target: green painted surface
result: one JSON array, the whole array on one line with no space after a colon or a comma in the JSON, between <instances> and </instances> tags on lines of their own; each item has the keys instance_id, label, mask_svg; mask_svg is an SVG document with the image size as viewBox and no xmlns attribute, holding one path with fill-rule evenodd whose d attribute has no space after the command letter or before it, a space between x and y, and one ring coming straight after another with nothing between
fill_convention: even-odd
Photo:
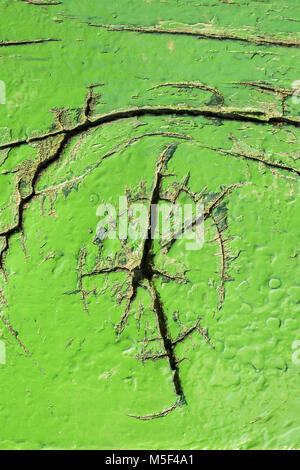
<instances>
[{"instance_id":1,"label":"green painted surface","mask_svg":"<svg viewBox=\"0 0 300 470\"><path fill-rule=\"evenodd\" d=\"M1 302L1 340L6 346L6 364L0 364L0 447L6 449L100 448L105 449L267 449L300 447L299 361L294 345L299 338L299 127L300 105L292 97L294 82L300 79L299 1L214 1L92 1L66 0L57 5L43 6L24 1L1 0L0 78L6 85L6 105L0 105L0 156L1 250L8 241L8 249L2 253ZM168 144L179 143L167 169L176 175L167 183L182 181L190 171L189 187L194 193L205 189L205 205L232 184L236 185L223 199L220 211L227 216L221 240L210 217L205 223L205 244L200 251L186 251L183 242L176 243L166 255L158 249L154 265L175 274L187 268L188 283L166 282L166 278L155 280L174 339L182 334L175 312L179 312L181 322L190 329L200 316L214 349L196 331L176 348L177 358L189 358L178 365L187 405L177 408L164 417L145 421L126 416L155 414L171 406L176 401L170 368L166 360L137 361L146 329L149 337L158 335L149 292L139 287L126 327L117 342L114 324L119 323L125 304L117 305L102 275L85 277L79 293L80 270L87 273L95 268L99 246L93 242L99 220L95 212L101 200L115 204L124 191L146 181L146 191L149 196L158 157ZM106 241L103 246L104 262L121 250L116 242ZM93 101L90 122L83 115L88 86L101 85L88 90ZM101 117L114 111L147 108L144 112L126 112L101 124ZM123 273L107 276L109 287L126 280ZM140 331L138 326L139 301L144 306ZM29 44L19 42L39 39L57 39ZM3 145L30 137L29 143ZM224 284L225 300L219 306Z\"/></svg>"}]
</instances>

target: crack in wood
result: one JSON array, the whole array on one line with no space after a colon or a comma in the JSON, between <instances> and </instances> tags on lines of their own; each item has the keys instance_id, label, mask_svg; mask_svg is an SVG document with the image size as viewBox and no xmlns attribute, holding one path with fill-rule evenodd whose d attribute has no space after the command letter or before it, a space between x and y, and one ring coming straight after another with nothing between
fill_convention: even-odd
<instances>
[{"instance_id":1,"label":"crack in wood","mask_svg":"<svg viewBox=\"0 0 300 470\"><path fill-rule=\"evenodd\" d=\"M244 36L237 33L230 33L221 31L197 30L191 30L180 28L168 29L170 28L148 27L142 27L119 25L110 25L87 23L91 27L102 28L109 31L120 32L126 31L129 32L135 32L145 34L159 34L192 36L201 39L209 39L225 41L226 40L245 42L257 45L291 47L300 48L300 40L295 38L291 39L278 39L274 37L260 36Z\"/></svg>"},{"instance_id":2,"label":"crack in wood","mask_svg":"<svg viewBox=\"0 0 300 470\"><path fill-rule=\"evenodd\" d=\"M10 149L36 142L41 144L45 141L50 148L41 149L42 158L30 169L29 192L22 195L22 175L18 177L16 186L17 206L17 220L15 224L0 233L0 237L4 243L0 251L0 267L5 276L4 256L8 252L11 237L16 233L23 232L24 212L31 200L42 193L35 188L41 174L60 158L72 138L94 128L126 118L139 117L148 115L161 116L170 115L215 118L233 121L251 122L264 125L285 124L299 127L300 119L281 115L273 115L257 109L241 109L224 107L212 108L206 107L198 108L165 106L161 107L152 107L148 106L110 112L92 119L91 115L96 101L92 85L88 90L81 116L81 121L73 126L64 127L60 120L58 129L44 134L6 143L0 145L0 150ZM186 335L175 342L170 342L167 324L165 320L162 302L154 282L155 277L164 277L177 282L185 282L185 274L176 278L167 273L156 270L153 266L153 246L150 240L146 239L143 250L143 254L139 265L116 265L112 267L102 267L89 273L79 273L79 278L83 279L87 276L121 271L129 273L130 279L126 305L120 323L117 327L118 337L124 330L132 304L136 297L138 287L142 287L144 281L152 299L153 310L157 318L165 352L161 354L154 355L154 359L167 357L173 374L173 382L177 397L176 404L156 416L165 416L165 413L171 411L184 402L184 396L180 380L178 364L182 361L173 356L175 345L184 340ZM163 178L169 176L163 174L162 170L166 164L166 154L162 153L156 171L156 177L150 199L154 205L160 198L171 201L168 194L160 195L160 189ZM280 163L270 162L265 159L241 153L211 148L217 152L253 160L271 168L296 173L299 177L299 170ZM226 188L204 209L204 220L210 217L218 228L218 221L213 219L213 212L231 190L241 185L233 184ZM221 232L217 229L217 237L222 252L221 275L221 285L219 286L220 306L224 300L224 283L228 280L226 276L227 262L225 255L224 242L221 237ZM177 195L172 201L176 200L180 192L184 191L195 201L197 194L191 192L187 186L189 174L185 180L178 188ZM195 331L199 332L208 343L210 341L204 330L196 325L189 330L188 335ZM1 314L1 318L21 346L20 341L9 326L5 318ZM138 136L131 139L124 144L124 148L142 137ZM101 161L116 152L116 148L102 157ZM84 292L83 300L86 306L86 297L95 290ZM175 240L167 243L162 248L170 249ZM177 138L190 138L179 134L173 134ZM195 226L198 220L192 220L191 227ZM173 146L168 146L166 152L171 150ZM147 135L162 135L154 132ZM120 302L126 297L120 295ZM83 293L82 284L79 290ZM29 352L23 344L23 349ZM144 360L148 359L144 353Z\"/></svg>"},{"instance_id":3,"label":"crack in wood","mask_svg":"<svg viewBox=\"0 0 300 470\"><path fill-rule=\"evenodd\" d=\"M300 127L300 118L267 113L267 112L258 109L221 107L222 108L204 107L185 107L159 106L157 107L145 106L143 107L137 107L123 110L113 111L95 118L96 119L88 119L73 126L48 132L43 134L5 143L0 145L0 150L14 148L31 143L62 135L66 135L73 137L83 132L97 127L124 119L141 117L149 115L156 116L185 116L196 117L201 116L207 118L215 118L223 120L243 122L250 122L265 125L272 125L283 124L296 127Z\"/></svg>"},{"instance_id":4,"label":"crack in wood","mask_svg":"<svg viewBox=\"0 0 300 470\"><path fill-rule=\"evenodd\" d=\"M190 328L186 327L177 319L182 331L176 339L172 338L163 302L154 279L165 279L181 284L190 282L186 276L187 270L174 274L156 268L153 232L156 228L157 222L157 215L153 214L153 207L157 207L160 201L167 201L171 204L175 204L181 193L186 192L195 204L206 195L204 190L199 193L192 192L188 186L189 174L185 177L183 182L177 185L174 192L170 193L169 187L164 191L162 185L165 178L172 176L167 171L167 165L177 149L177 144L172 143L166 147L158 158L151 191L148 197L143 193L139 196L131 198L128 204L140 200L147 200L147 224L145 228L145 235L136 251L132 252L127 244L127 239L123 240L122 245L125 250L125 259L122 252L118 251L114 260L109 260L104 265L101 256L102 249L105 242L105 238L99 242L99 255L95 267L90 271L84 272L82 260L86 258L87 252L85 246L80 253L78 267L78 287L72 294L80 293L85 309L87 308L85 301L87 292L83 286L83 279L91 277L121 272L127 275L127 279L123 283L112 286L112 298L118 294L117 302L119 306L123 301L127 301L119 323L115 326L118 341L128 322L129 316L132 312L132 307L140 288L146 289L151 299L151 309L155 315L158 334L155 338L148 338L146 328L143 342L143 352L135 357L143 362L150 360L154 361L162 359L167 360L170 368L176 399L175 404L159 413L144 416L128 415L137 419L146 420L164 417L179 406L186 404L186 400L180 376L179 364L186 358L178 359L175 353L176 346L183 342L195 332L199 333L210 346L214 348L206 330L199 326L202 317L198 317L196 323ZM220 220L213 216L214 211L220 207L226 197L234 189L241 186L240 184L232 184L222 190L220 194L215 194L204 209L204 221L211 217L221 236ZM230 259L224 247L225 240L221 238L221 245L224 249L224 260L223 271L221 271L222 289L221 295L225 295L224 282L230 279L226 273ZM155 353L151 350L147 351L148 344L159 341L164 349ZM169 249L178 239L176 230L167 243ZM141 318L144 311L143 307L139 303L138 324L138 331L140 331ZM198 223L198 218L193 218L189 225L190 229ZM160 249L164 250L166 243L160 240ZM123 292L124 284L127 288Z\"/></svg>"},{"instance_id":5,"label":"crack in wood","mask_svg":"<svg viewBox=\"0 0 300 470\"><path fill-rule=\"evenodd\" d=\"M0 41L0 47L17 46L28 45L39 44L49 42L60 42L61 40L62 39L50 38L43 38L41 39L26 40L10 41Z\"/></svg>"},{"instance_id":6,"label":"crack in wood","mask_svg":"<svg viewBox=\"0 0 300 470\"><path fill-rule=\"evenodd\" d=\"M64 3L60 1L46 1L44 2L36 0L20 0L22 1L32 5L45 6L51 6L60 5Z\"/></svg>"}]
</instances>

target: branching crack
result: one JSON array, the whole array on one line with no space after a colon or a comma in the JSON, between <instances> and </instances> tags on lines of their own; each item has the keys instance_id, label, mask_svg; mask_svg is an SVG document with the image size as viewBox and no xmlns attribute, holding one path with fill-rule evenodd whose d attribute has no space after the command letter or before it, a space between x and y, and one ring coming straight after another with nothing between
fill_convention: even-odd
<instances>
[{"instance_id":1,"label":"branching crack","mask_svg":"<svg viewBox=\"0 0 300 470\"><path fill-rule=\"evenodd\" d=\"M40 176L53 162L57 160L63 151L68 141L68 136L66 135L61 137L48 157L38 162L32 172L30 182L30 190L28 194L22 195L22 182L23 184L22 175L18 178L16 190L17 196L17 219L14 225L13 225L4 231L0 232L0 238L4 239L4 243L0 251L0 268L4 274L5 273L4 260L4 256L9 248L9 242L12 236L17 233L22 232L23 228L24 215L24 211L27 205L36 195L36 184Z\"/></svg>"},{"instance_id":2,"label":"branching crack","mask_svg":"<svg viewBox=\"0 0 300 470\"><path fill-rule=\"evenodd\" d=\"M8 150L37 142L41 147L40 158L29 166L15 169L16 179L15 197L16 203L16 219L12 226L0 232L0 239L2 243L0 250L0 267L6 279L4 259L10 245L11 236L24 232L24 212L32 199L47 191L56 190L56 186L39 191L35 188L42 173L61 157L71 139L91 129L123 119L140 117L148 115L159 116L184 116L214 118L232 121L253 122L258 124L271 125L283 124L300 127L300 119L296 117L274 115L258 109L240 109L222 106L215 107L202 107L198 108L165 106L154 107L150 106L138 107L114 111L92 118L97 98L91 85L88 90L81 115L80 122L72 126L64 126L59 118L57 122L57 128L44 134L6 143L0 145L0 150ZM164 416L178 406L186 403L179 373L179 364L184 359L178 359L175 354L176 345L195 332L201 334L206 342L210 343L207 332L199 326L200 316L193 327L187 329L183 328L182 334L176 339L171 338L168 322L160 295L155 284L155 278L182 283L188 282L187 271L175 275L158 269L154 265L155 252L150 232L150 212L148 212L148 236L143 242L139 258L130 256L131 250L126 251L126 263L119 262L104 266L99 262L95 269L89 272L84 272L86 251L80 253L81 263L78 269L78 287L76 293L80 292L85 309L88 312L87 297L92 293L96 294L96 288L85 292L83 285L84 278L103 274L107 276L114 272L122 272L128 276L122 286L126 291L121 290L120 286L116 286L117 302L127 301L120 321L116 327L118 339L124 330L139 288L147 289L152 302L152 310L156 318L159 333L158 340L163 346L163 351L152 353L145 350L140 358L143 361L149 359L166 359L172 372L173 383L177 399L173 406L156 415L150 415L141 419ZM193 193L188 186L189 173L177 187L176 191L162 191L162 181L171 175L166 173L167 163L176 150L176 144L171 144L161 154L156 165L155 175L150 196L139 196L148 202L149 208L161 201L175 203L183 191L195 202L204 197L206 188L200 193ZM204 220L211 219L216 228L216 238L220 248L221 264L219 292L220 299L219 308L223 305L225 293L225 282L230 280L227 274L228 263L231 259L226 251L225 244L227 240L223 238L221 226L222 222L215 216L214 212L230 192L241 185L233 184L222 190L204 209ZM271 170L282 170L299 175L299 170L281 163L267 161L263 155L259 156L248 154L242 150L239 152L207 147L221 154L253 160L271 168ZM192 139L184 134L161 132L152 132L134 137L103 155L96 165L78 178L83 178L106 158L122 150L143 137L157 135L182 139ZM23 345L5 317L1 313L0 317L26 353L30 355L28 349ZM161 249L169 251L177 238L175 233L172 239L161 243ZM223 95L214 88L197 83L199 88L212 92L221 99ZM168 84L158 86L195 86L187 83ZM272 89L271 92L286 96L281 89ZM145 347L152 342L151 338L145 340ZM190 224L194 228L198 221L194 219ZM140 306L139 321L141 320L143 308Z\"/></svg>"},{"instance_id":3,"label":"branching crack","mask_svg":"<svg viewBox=\"0 0 300 470\"><path fill-rule=\"evenodd\" d=\"M0 150L9 149L36 142L40 142L49 138L64 135L71 137L77 136L90 129L96 128L104 124L118 121L122 119L142 117L147 115L160 116L166 116L170 115L179 116L189 116L193 117L202 116L208 118L214 118L232 121L251 122L268 125L284 124L296 127L300 127L300 118L285 116L273 115L261 110L248 108L244 109L242 108L220 107L216 108L210 107L202 107L198 108L188 107L174 107L170 106L156 107L144 106L146 107L138 107L125 110L113 111L107 114L97 117L93 119L89 118L82 122L73 126L54 130L38 136L32 136L28 138L9 142L0 145Z\"/></svg>"},{"instance_id":4,"label":"branching crack","mask_svg":"<svg viewBox=\"0 0 300 470\"><path fill-rule=\"evenodd\" d=\"M151 310L154 314L158 335L148 338L145 329L145 336L142 342L143 348L141 354L137 354L136 358L144 363L149 360L167 360L170 368L176 399L175 404L159 413L144 416L128 415L144 421L165 416L179 406L186 404L179 366L185 358L179 359L175 353L176 346L183 342L195 332L201 335L207 344L214 348L208 335L208 331L199 325L202 317L198 317L194 325L190 327L183 326L176 312L176 320L180 327L181 331L177 338L172 338L169 323L161 296L156 285L155 279L160 279L181 284L190 283L186 275L188 270L179 271L174 274L157 268L155 264L154 234L157 224L157 213L153 213L153 207L157 207L160 201L167 201L172 204L176 203L181 193L187 193L194 203L204 198L206 188L199 193L195 193L188 188L189 173L181 183L169 185L167 189L163 189L163 181L172 175L166 171L168 163L173 156L178 145L173 143L165 147L157 161L151 192L148 197L143 193L139 200L144 199L147 204L147 223L145 229L145 235L136 251L132 252L126 239L121 241L124 252L118 252L113 260L109 259L103 263L101 254L106 236L99 242L99 255L95 267L90 271L85 271L82 261L86 256L86 247L82 249L79 256L78 273L78 288L72 293L80 293L86 310L86 292L83 286L83 279L101 275L107 276L113 273L124 273L126 277L124 282L111 286L112 297L117 295L117 305L126 302L120 320L115 327L118 341L126 326L140 287L148 292L151 302ZM228 268L229 258L225 252L224 245L225 241L221 234L221 221L212 215L221 206L225 197L235 188L242 185L234 184L225 188L218 194L210 198L204 210L204 219L212 218L213 222L217 227L219 238L224 254L221 273L222 285L219 289L221 298L220 302L224 300L224 283L228 280L226 272ZM171 237L167 242L160 239L160 249L170 248L178 239L178 234L173 230ZM138 331L140 331L141 319L144 313L144 309L140 302L138 316ZM160 349L153 351L151 344L160 344ZM198 221L195 217L190 223L190 227L194 227ZM138 199L131 196L129 204Z\"/></svg>"}]
</instances>

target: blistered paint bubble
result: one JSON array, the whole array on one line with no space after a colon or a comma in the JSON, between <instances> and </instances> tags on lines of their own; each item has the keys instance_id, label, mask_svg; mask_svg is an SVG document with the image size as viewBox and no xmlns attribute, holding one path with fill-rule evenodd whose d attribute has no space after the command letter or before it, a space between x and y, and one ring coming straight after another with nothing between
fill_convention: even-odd
<instances>
[{"instance_id":1,"label":"blistered paint bubble","mask_svg":"<svg viewBox=\"0 0 300 470\"><path fill-rule=\"evenodd\" d=\"M269 284L269 288L272 289L277 289L281 286L281 282L280 279L274 278L275 279L270 279Z\"/></svg>"}]
</instances>

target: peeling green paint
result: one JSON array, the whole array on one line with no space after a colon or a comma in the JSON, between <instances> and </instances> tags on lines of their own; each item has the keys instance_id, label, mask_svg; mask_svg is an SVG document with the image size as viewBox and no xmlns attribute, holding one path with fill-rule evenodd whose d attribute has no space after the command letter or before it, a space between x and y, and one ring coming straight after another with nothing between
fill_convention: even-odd
<instances>
[{"instance_id":1,"label":"peeling green paint","mask_svg":"<svg viewBox=\"0 0 300 470\"><path fill-rule=\"evenodd\" d=\"M45 2L0 0L1 16L5 17L0 36L0 78L6 85L6 105L0 105L0 178L1 336L6 348L6 363L1 365L1 448L202 449L299 448L299 364L293 360L294 342L299 339L299 139L300 114L293 85L299 78L299 1L219 1L211 2L191 1L79 1ZM206 207L228 187L235 186L206 221L205 244L198 252L186 251L182 242L175 243L167 256L159 250L154 261L161 271L175 276L186 266L187 283L166 282L165 277L154 282L173 338L184 334L181 324L193 329L201 316L201 334L194 333L176 345L177 358L189 358L178 365L186 403L156 420L135 420L127 415L143 416L167 409L174 401L174 382L167 360L136 361L146 331L154 334L156 329L149 293L139 288L126 325L117 342L114 328L124 313L124 303L116 306L111 289L124 281L123 273L111 273L108 280L103 276L79 276L84 266L95 270L100 249L95 236L98 221L96 210L101 201L115 203L126 188L137 188L144 180L146 193L150 193L157 159L168 145L179 144L167 167L178 183L189 173L188 189L194 193L203 191ZM102 255L105 260L116 255L116 243L104 243ZM205 343L201 335L213 344L214 349Z\"/></svg>"}]
</instances>

